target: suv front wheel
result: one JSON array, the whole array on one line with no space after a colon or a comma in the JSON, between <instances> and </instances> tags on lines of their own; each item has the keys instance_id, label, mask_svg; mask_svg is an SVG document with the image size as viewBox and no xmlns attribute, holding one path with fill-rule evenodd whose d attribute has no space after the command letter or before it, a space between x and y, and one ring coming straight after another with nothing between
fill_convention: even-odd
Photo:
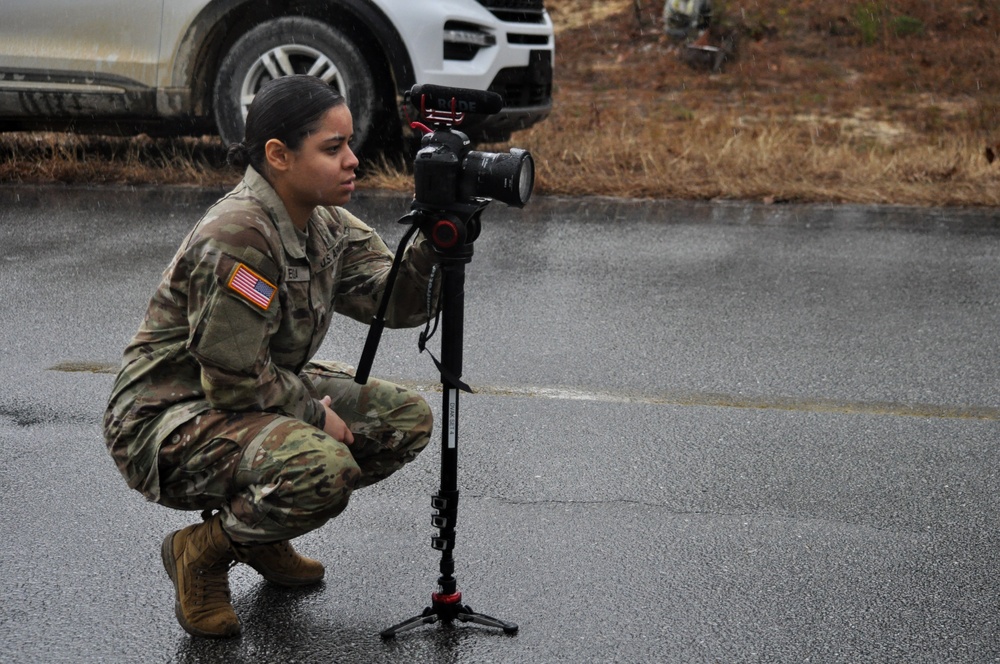
<instances>
[{"instance_id":1,"label":"suv front wheel","mask_svg":"<svg viewBox=\"0 0 1000 664\"><path fill-rule=\"evenodd\" d=\"M359 55L359 48L339 31L317 20L298 17L285 17L263 23L248 32L236 41L223 60L218 71L214 88L214 114L219 133L226 146L243 140L247 109L254 96L263 84L274 78L294 74L309 74L324 80L344 96L352 113L354 126L354 150L360 153L373 134L373 124L379 105L371 72Z\"/></svg>"}]
</instances>

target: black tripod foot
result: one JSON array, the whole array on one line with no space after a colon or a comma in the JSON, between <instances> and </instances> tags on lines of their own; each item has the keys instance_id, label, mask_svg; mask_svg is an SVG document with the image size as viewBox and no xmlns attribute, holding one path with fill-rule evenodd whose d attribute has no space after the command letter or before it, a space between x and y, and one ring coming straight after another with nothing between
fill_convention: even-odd
<instances>
[{"instance_id":1,"label":"black tripod foot","mask_svg":"<svg viewBox=\"0 0 1000 664\"><path fill-rule=\"evenodd\" d=\"M507 634L516 634L519 628L517 624L504 621L474 611L466 605L461 604L461 592L449 594L432 593L432 606L428 607L420 614L384 630L379 634L384 638L391 638L398 634L415 628L421 625L434 623L440 620L447 622L458 620L462 622L471 622L487 626L500 628Z\"/></svg>"}]
</instances>

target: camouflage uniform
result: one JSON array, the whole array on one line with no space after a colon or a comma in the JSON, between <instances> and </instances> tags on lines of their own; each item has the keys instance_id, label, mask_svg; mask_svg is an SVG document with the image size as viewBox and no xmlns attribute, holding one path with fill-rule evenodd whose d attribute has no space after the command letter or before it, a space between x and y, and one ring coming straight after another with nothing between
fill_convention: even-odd
<instances>
[{"instance_id":1,"label":"camouflage uniform","mask_svg":"<svg viewBox=\"0 0 1000 664\"><path fill-rule=\"evenodd\" d=\"M432 423L429 407L417 393L372 378L364 387L353 382L351 368L337 363L310 361L324 339L334 311L368 323L375 312L393 256L375 232L343 208L315 208L305 233L296 230L275 191L250 167L241 183L207 212L182 243L153 296L140 329L128 347L103 420L108 449L128 484L151 500L176 509L221 509L225 531L236 542L266 542L292 538L317 527L343 510L353 489L381 480L414 458L429 440ZM406 250L385 320L389 327L417 326L427 319L427 288L435 255L422 237ZM320 398L332 396L331 408L347 423L356 440L350 447L323 433L324 410Z\"/></svg>"}]
</instances>

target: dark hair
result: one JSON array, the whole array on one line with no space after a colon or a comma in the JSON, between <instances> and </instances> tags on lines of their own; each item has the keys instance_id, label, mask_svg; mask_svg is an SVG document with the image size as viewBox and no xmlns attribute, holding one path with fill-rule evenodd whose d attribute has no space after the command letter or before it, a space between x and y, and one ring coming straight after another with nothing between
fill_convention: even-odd
<instances>
[{"instance_id":1,"label":"dark hair","mask_svg":"<svg viewBox=\"0 0 1000 664\"><path fill-rule=\"evenodd\" d=\"M264 84L256 94L249 107L243 141L229 146L226 160L232 165L242 169L250 165L263 175L266 161L264 149L266 142L273 138L281 141L291 150L297 150L304 139L316 129L320 120L329 109L345 103L345 98L333 88L318 78L306 75L292 75L274 79Z\"/></svg>"}]
</instances>

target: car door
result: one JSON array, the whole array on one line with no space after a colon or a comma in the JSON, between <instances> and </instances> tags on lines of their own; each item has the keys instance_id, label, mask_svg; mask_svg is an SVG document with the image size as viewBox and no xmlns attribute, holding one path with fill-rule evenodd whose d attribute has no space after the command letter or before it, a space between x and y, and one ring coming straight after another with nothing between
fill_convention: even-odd
<instances>
[{"instance_id":1,"label":"car door","mask_svg":"<svg viewBox=\"0 0 1000 664\"><path fill-rule=\"evenodd\" d=\"M31 116L112 116L144 114L155 108L155 88L159 55L163 0L0 0L0 115L8 117Z\"/></svg>"}]
</instances>

